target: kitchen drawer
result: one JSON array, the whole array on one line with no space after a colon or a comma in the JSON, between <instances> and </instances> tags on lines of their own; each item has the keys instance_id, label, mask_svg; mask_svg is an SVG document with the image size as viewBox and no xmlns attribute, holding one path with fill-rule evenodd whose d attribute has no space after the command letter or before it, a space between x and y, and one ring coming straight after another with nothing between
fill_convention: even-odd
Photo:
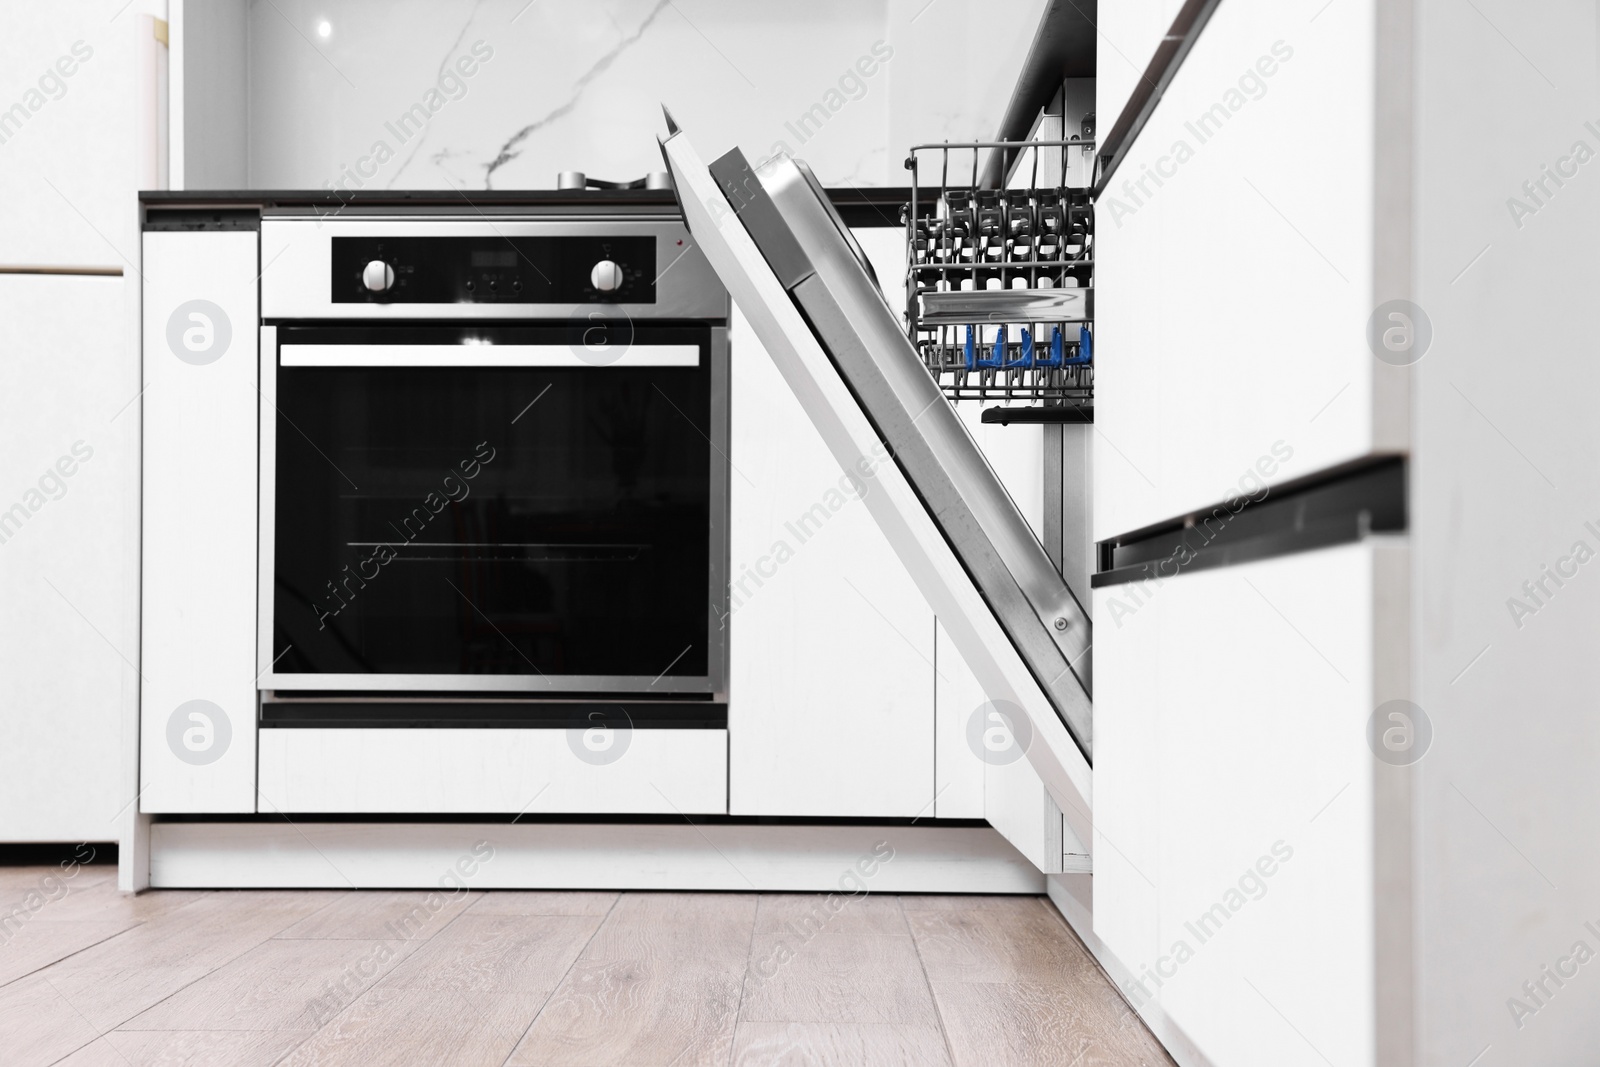
<instances>
[{"instance_id":1,"label":"kitchen drawer","mask_svg":"<svg viewBox=\"0 0 1600 1067\"><path fill-rule=\"evenodd\" d=\"M311 727L262 729L259 735L259 809L260 813L429 814L719 814L727 812L727 731L711 729L641 729L614 732L599 745L586 745L583 732L560 729L372 729Z\"/></svg>"}]
</instances>

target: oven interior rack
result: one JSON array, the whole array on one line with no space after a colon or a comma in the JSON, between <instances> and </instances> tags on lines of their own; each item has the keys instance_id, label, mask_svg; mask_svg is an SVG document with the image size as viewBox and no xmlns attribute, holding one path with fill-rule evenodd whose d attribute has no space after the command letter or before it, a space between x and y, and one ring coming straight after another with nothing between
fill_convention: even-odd
<instances>
[{"instance_id":1,"label":"oven interior rack","mask_svg":"<svg viewBox=\"0 0 1600 1067\"><path fill-rule=\"evenodd\" d=\"M1094 141L1075 138L1063 141L993 141L914 145L905 164L911 175L911 201L907 209L906 329L919 355L948 400L999 403L1019 417L984 418L996 422L1092 421L1094 220L1088 180L1092 168ZM981 165L993 152L1001 152L1007 188L978 188Z\"/></svg>"}]
</instances>

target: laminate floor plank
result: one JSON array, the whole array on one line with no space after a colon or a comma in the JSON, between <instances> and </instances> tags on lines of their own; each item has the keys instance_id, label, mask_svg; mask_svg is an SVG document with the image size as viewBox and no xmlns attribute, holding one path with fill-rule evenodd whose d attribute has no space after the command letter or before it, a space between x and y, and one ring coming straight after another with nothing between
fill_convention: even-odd
<instances>
[{"instance_id":1,"label":"laminate floor plank","mask_svg":"<svg viewBox=\"0 0 1600 1067\"><path fill-rule=\"evenodd\" d=\"M46 980L101 1033L114 1028L265 941L284 928L324 906L339 893L295 891L230 891L210 894L67 957L32 975ZM0 985L0 1002L12 987Z\"/></svg>"},{"instance_id":2,"label":"laminate floor plank","mask_svg":"<svg viewBox=\"0 0 1600 1067\"><path fill-rule=\"evenodd\" d=\"M84 885L109 883L114 885L117 872L116 864L78 864L64 868L59 863L21 866L0 866L0 891L33 888L41 885L48 879L65 879Z\"/></svg>"},{"instance_id":3,"label":"laminate floor plank","mask_svg":"<svg viewBox=\"0 0 1600 1067\"><path fill-rule=\"evenodd\" d=\"M15 980L128 930L135 923L129 922L60 921L56 922L37 922L17 928L14 933L0 941L0 986Z\"/></svg>"},{"instance_id":4,"label":"laminate floor plank","mask_svg":"<svg viewBox=\"0 0 1600 1067\"><path fill-rule=\"evenodd\" d=\"M57 1067L214 1067L225 1064L229 1067L270 1067L308 1038L305 1032L291 1031L112 1031L57 1063Z\"/></svg>"},{"instance_id":5,"label":"laminate floor plank","mask_svg":"<svg viewBox=\"0 0 1600 1067\"><path fill-rule=\"evenodd\" d=\"M73 879L54 883L49 887L0 889L0 938L6 929L15 929L34 922L79 921L126 921L130 923L149 921L209 895L209 891L161 890L140 894L122 893L109 881L86 883Z\"/></svg>"},{"instance_id":6,"label":"laminate floor plank","mask_svg":"<svg viewBox=\"0 0 1600 1067\"><path fill-rule=\"evenodd\" d=\"M230 890L208 894L130 929L126 933L58 965L63 967L136 966L219 966L324 907L345 892L284 890L254 891Z\"/></svg>"},{"instance_id":7,"label":"laminate floor plank","mask_svg":"<svg viewBox=\"0 0 1600 1067\"><path fill-rule=\"evenodd\" d=\"M648 958L631 960L581 958L545 1006L509 1060L508 1067L694 1067L727 1064L745 968L740 958Z\"/></svg>"},{"instance_id":8,"label":"laminate floor plank","mask_svg":"<svg viewBox=\"0 0 1600 1067\"><path fill-rule=\"evenodd\" d=\"M416 950L385 979L386 986L454 991L469 995L501 993L525 994L548 998L594 934L602 919L592 916L477 916L469 913L456 919L448 928Z\"/></svg>"},{"instance_id":9,"label":"laminate floor plank","mask_svg":"<svg viewBox=\"0 0 1600 1067\"><path fill-rule=\"evenodd\" d=\"M120 1025L121 1030L315 1030L393 970L417 942L340 939L291 940L269 939Z\"/></svg>"},{"instance_id":10,"label":"laminate floor plank","mask_svg":"<svg viewBox=\"0 0 1600 1067\"><path fill-rule=\"evenodd\" d=\"M432 937L475 903L478 895L465 891L452 892L439 890L402 891L354 890L329 903L321 909L276 934L281 939L425 940Z\"/></svg>"},{"instance_id":11,"label":"laminate floor plank","mask_svg":"<svg viewBox=\"0 0 1600 1067\"><path fill-rule=\"evenodd\" d=\"M4 1054L7 1062L24 1065L50 1064L88 1043L97 1040L104 1027L96 1028L75 1005L39 973L35 974L0 988L0 1034L4 1035Z\"/></svg>"},{"instance_id":12,"label":"laminate floor plank","mask_svg":"<svg viewBox=\"0 0 1600 1067\"><path fill-rule=\"evenodd\" d=\"M762 894L759 899L755 929L757 934L784 933L803 935L808 932L848 933L865 936L910 936L898 898L892 895L806 894Z\"/></svg>"},{"instance_id":13,"label":"laminate floor plank","mask_svg":"<svg viewBox=\"0 0 1600 1067\"><path fill-rule=\"evenodd\" d=\"M622 893L585 952L585 958L623 960L701 958L743 958L748 950L757 907L756 894L706 893Z\"/></svg>"},{"instance_id":14,"label":"laminate floor plank","mask_svg":"<svg viewBox=\"0 0 1600 1067\"><path fill-rule=\"evenodd\" d=\"M911 911L906 914L930 981L1004 982L1033 981L1060 981L1082 973L1100 974L1097 964L1070 934L1062 922L1051 913L1050 906L1035 898L1031 907L979 908L966 911L944 910Z\"/></svg>"},{"instance_id":15,"label":"laminate floor plank","mask_svg":"<svg viewBox=\"0 0 1600 1067\"><path fill-rule=\"evenodd\" d=\"M942 1032L936 1027L913 1027L883 1024L839 1023L752 1022L741 1020L734 1042L732 1067L860 1067L868 1064L878 1067L950 1067L951 1063Z\"/></svg>"},{"instance_id":16,"label":"laminate floor plank","mask_svg":"<svg viewBox=\"0 0 1600 1067\"><path fill-rule=\"evenodd\" d=\"M1003 911L1031 913L1041 906L1051 907L1046 902L1047 898L1030 895L949 895L903 894L898 897L903 910L908 913L922 911L967 912L978 911Z\"/></svg>"},{"instance_id":17,"label":"laminate floor plank","mask_svg":"<svg viewBox=\"0 0 1600 1067\"><path fill-rule=\"evenodd\" d=\"M742 1020L775 1022L900 1024L918 1027L938 1027L938 1015L912 938L823 932L806 939L786 934L759 934L753 939L740 1016Z\"/></svg>"},{"instance_id":18,"label":"laminate floor plank","mask_svg":"<svg viewBox=\"0 0 1600 1067\"><path fill-rule=\"evenodd\" d=\"M620 894L616 892L490 890L482 891L470 911L475 915L587 915L604 916L615 904Z\"/></svg>"},{"instance_id":19,"label":"laminate floor plank","mask_svg":"<svg viewBox=\"0 0 1600 1067\"><path fill-rule=\"evenodd\" d=\"M279 1067L407 1067L443 1065L454 1067L501 1067L544 1002L544 997L525 994L468 995L421 987L398 987L380 983L301 1044L280 1063Z\"/></svg>"},{"instance_id":20,"label":"laminate floor plank","mask_svg":"<svg viewBox=\"0 0 1600 1067\"><path fill-rule=\"evenodd\" d=\"M1076 989L1062 983L1002 982L935 982L933 988L957 1067L1103 1067L1176 1067L1135 1014L1119 1001L1121 1012L1104 1004L1086 1004Z\"/></svg>"}]
</instances>

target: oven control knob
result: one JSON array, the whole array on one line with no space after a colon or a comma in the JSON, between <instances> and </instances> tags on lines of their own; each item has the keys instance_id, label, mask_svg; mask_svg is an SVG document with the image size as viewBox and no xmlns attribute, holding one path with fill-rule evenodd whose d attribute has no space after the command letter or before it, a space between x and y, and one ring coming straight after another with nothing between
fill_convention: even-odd
<instances>
[{"instance_id":1,"label":"oven control knob","mask_svg":"<svg viewBox=\"0 0 1600 1067\"><path fill-rule=\"evenodd\" d=\"M593 266L590 277L592 286L598 291L605 292L613 291L621 287L624 277L621 267L613 261L603 260Z\"/></svg>"},{"instance_id":2,"label":"oven control knob","mask_svg":"<svg viewBox=\"0 0 1600 1067\"><path fill-rule=\"evenodd\" d=\"M374 292L381 292L387 290L394 284L395 276L393 268L382 260L373 260L366 264L362 273L362 281L367 290Z\"/></svg>"}]
</instances>

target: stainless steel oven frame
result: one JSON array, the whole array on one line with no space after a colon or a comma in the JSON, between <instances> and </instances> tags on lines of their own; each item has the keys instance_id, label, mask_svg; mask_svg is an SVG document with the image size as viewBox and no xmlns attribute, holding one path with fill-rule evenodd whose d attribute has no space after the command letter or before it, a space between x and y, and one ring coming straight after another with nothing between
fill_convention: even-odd
<instances>
[{"instance_id":1,"label":"stainless steel oven frame","mask_svg":"<svg viewBox=\"0 0 1600 1067\"><path fill-rule=\"evenodd\" d=\"M628 222L605 223L604 232L656 232L659 263L667 263L660 282L683 270L673 286L663 286L656 305L621 305L622 311L634 319L683 321L691 313L710 328L711 426L697 429L710 440L711 527L709 533L709 587L707 591L707 674L698 676L492 674L279 674L272 668L287 650L273 648L277 419L278 323L260 326L260 364L257 690L267 699L307 692L362 694L444 693L459 694L463 700L500 693L528 697L578 694L681 697L693 695L726 702L728 686L728 610L730 491L730 405L728 315L729 297L702 255L698 254L681 222ZM360 219L299 229L280 256L301 261L299 270L286 270L270 305L268 280L263 278L263 318L314 319L326 327L347 321L352 326L464 317L463 310L475 310L478 318L512 318L503 306L334 304L328 299L327 268L309 278L304 267L317 259L326 265L329 236L345 233L395 232L403 222L405 232L473 236L573 232L573 222L496 221L421 223L414 219ZM511 309L518 320L562 322L575 305L520 305ZM301 239L313 244L313 255L294 245ZM590 220L585 233L603 228Z\"/></svg>"}]
</instances>

